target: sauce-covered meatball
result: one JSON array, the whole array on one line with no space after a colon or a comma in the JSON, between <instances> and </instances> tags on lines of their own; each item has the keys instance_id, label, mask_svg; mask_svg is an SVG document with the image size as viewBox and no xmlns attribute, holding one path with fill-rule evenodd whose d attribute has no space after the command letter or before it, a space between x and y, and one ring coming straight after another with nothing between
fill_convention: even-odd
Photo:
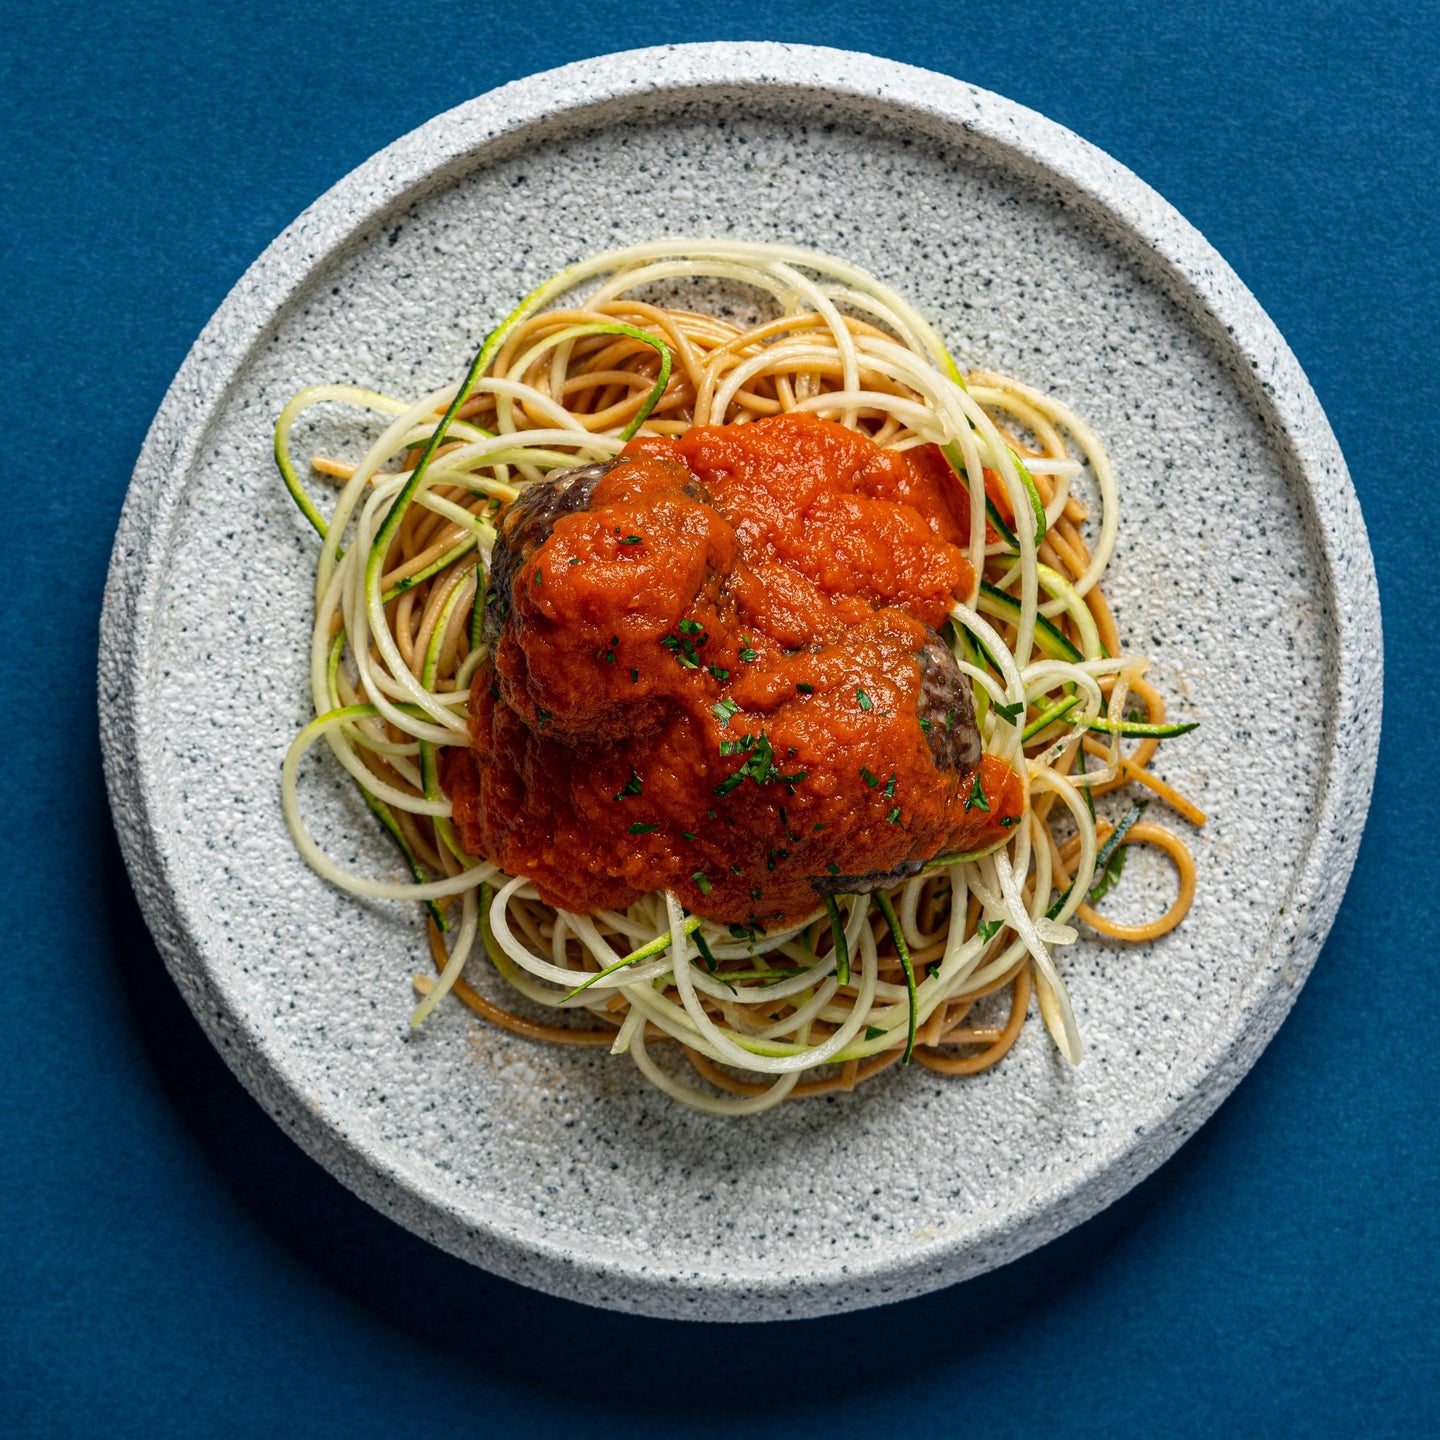
<instances>
[{"instance_id":1,"label":"sauce-covered meatball","mask_svg":"<svg viewBox=\"0 0 1440 1440\"><path fill-rule=\"evenodd\" d=\"M819 896L893 884L935 854L973 851L1006 839L1023 806L1020 780L996 757L982 755L968 684L937 631L973 577L961 548L969 534L968 496L934 446L891 452L837 423L799 414L631 442L614 462L570 471L529 488L506 512L494 556L486 630L493 657L472 682L471 750L454 752L445 773L465 847L535 881L545 901L578 912L622 907L654 888L672 889L691 910L725 922L767 925L811 912Z\"/></svg>"}]
</instances>

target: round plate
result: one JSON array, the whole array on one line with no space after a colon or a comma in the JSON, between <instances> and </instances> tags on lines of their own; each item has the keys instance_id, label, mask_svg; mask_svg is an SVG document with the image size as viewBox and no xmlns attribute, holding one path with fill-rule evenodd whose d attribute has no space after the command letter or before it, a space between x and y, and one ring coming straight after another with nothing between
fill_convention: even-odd
<instances>
[{"instance_id":1,"label":"round plate","mask_svg":"<svg viewBox=\"0 0 1440 1440\"><path fill-rule=\"evenodd\" d=\"M300 1145L367 1200L445 1249L519 1281L594 1304L664 1315L734 1319L827 1313L914 1295L1007 1261L1094 1214L1168 1157L1242 1077L1285 1015L1331 924L1356 850L1371 787L1380 719L1380 614L1363 522L1333 435L1298 365L1256 302L1198 234L1131 173L1036 113L952 79L865 56L803 47L713 43L612 55L520 81L439 117L357 169L294 222L245 275L197 341L163 403L137 466L114 550L103 620L101 683L106 769L121 842L148 921L191 1008L241 1079ZM276 412L297 388L334 379L413 396L460 376L479 338L535 283L567 263L618 243L681 235L793 240L859 262L916 301L965 364L1006 370L1052 391L1086 417L1111 450L1122 487L1121 538L1107 583L1122 633L1197 732L1163 747L1161 772L1206 807L1195 906L1179 931L1142 948L1085 938L1061 957L1088 1053L1068 1068L1034 1020L1003 1065L970 1080L895 1069L856 1092L729 1121L691 1114L648 1087L628 1060L538 1046L482 1026L454 1003L410 1034L411 974L429 969L418 906L360 903L319 881L297 857L281 818L277 777L285 747L304 721L314 536L285 496L269 453ZM397 858L337 768L308 767L303 802L317 835L351 869L393 875ZM1173 880L1140 849L1108 904L1119 918L1163 909ZM296 443L355 452L366 422L332 407Z\"/></svg>"}]
</instances>

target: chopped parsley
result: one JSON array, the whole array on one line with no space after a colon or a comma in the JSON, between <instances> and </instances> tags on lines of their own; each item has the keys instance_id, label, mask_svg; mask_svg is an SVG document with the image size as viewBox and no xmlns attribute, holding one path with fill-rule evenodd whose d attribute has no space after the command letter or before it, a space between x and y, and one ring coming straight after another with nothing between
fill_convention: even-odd
<instances>
[{"instance_id":1,"label":"chopped parsley","mask_svg":"<svg viewBox=\"0 0 1440 1440\"><path fill-rule=\"evenodd\" d=\"M758 653L752 648L750 639L746 636L740 636L741 646L739 653L739 658L742 662L751 663L758 659Z\"/></svg>"},{"instance_id":2,"label":"chopped parsley","mask_svg":"<svg viewBox=\"0 0 1440 1440\"><path fill-rule=\"evenodd\" d=\"M797 683L795 688L800 693L808 695L814 693L814 685L806 683Z\"/></svg>"},{"instance_id":3,"label":"chopped parsley","mask_svg":"<svg viewBox=\"0 0 1440 1440\"><path fill-rule=\"evenodd\" d=\"M983 789L980 773L977 771L971 793L965 802L964 810L968 813L973 807L990 813L990 805Z\"/></svg>"},{"instance_id":4,"label":"chopped parsley","mask_svg":"<svg viewBox=\"0 0 1440 1440\"><path fill-rule=\"evenodd\" d=\"M706 642L702 631L698 642L690 638L689 633L682 637L667 635L661 637L660 644L671 652L682 666L689 669L699 669L698 647Z\"/></svg>"},{"instance_id":5,"label":"chopped parsley","mask_svg":"<svg viewBox=\"0 0 1440 1440\"><path fill-rule=\"evenodd\" d=\"M730 793L747 778L758 785L774 782L783 784L791 788L806 778L808 772L801 770L787 775L778 773L775 768L773 747L766 732L762 729L757 736L748 734L738 739L721 741L720 753L728 757L743 753L748 757L739 768L714 788L714 793L722 798Z\"/></svg>"},{"instance_id":6,"label":"chopped parsley","mask_svg":"<svg viewBox=\"0 0 1440 1440\"><path fill-rule=\"evenodd\" d=\"M893 798L895 791L897 779L896 773L892 772L887 782L883 792L886 798Z\"/></svg>"},{"instance_id":7,"label":"chopped parsley","mask_svg":"<svg viewBox=\"0 0 1440 1440\"><path fill-rule=\"evenodd\" d=\"M889 823L896 824L900 824L901 811L901 807L896 806L887 814L886 818Z\"/></svg>"},{"instance_id":8,"label":"chopped parsley","mask_svg":"<svg viewBox=\"0 0 1440 1440\"><path fill-rule=\"evenodd\" d=\"M738 704L728 697L723 699L711 707L711 713L715 718L723 723L727 723L732 716L739 712L740 708Z\"/></svg>"},{"instance_id":9,"label":"chopped parsley","mask_svg":"<svg viewBox=\"0 0 1440 1440\"><path fill-rule=\"evenodd\" d=\"M712 664L706 666L708 671L716 681L723 684L729 677L729 672L726 668Z\"/></svg>"},{"instance_id":10,"label":"chopped parsley","mask_svg":"<svg viewBox=\"0 0 1440 1440\"><path fill-rule=\"evenodd\" d=\"M985 941L989 941L1003 926L1005 922L999 918L992 920L981 920L977 925L977 934Z\"/></svg>"},{"instance_id":11,"label":"chopped parsley","mask_svg":"<svg viewBox=\"0 0 1440 1440\"><path fill-rule=\"evenodd\" d=\"M698 839L698 835L694 832L682 831L680 833L683 838L690 841L694 841Z\"/></svg>"},{"instance_id":12,"label":"chopped parsley","mask_svg":"<svg viewBox=\"0 0 1440 1440\"><path fill-rule=\"evenodd\" d=\"M628 829L628 833L632 835L640 835L655 832L661 828L659 824L649 823L637 822L631 824Z\"/></svg>"},{"instance_id":13,"label":"chopped parsley","mask_svg":"<svg viewBox=\"0 0 1440 1440\"><path fill-rule=\"evenodd\" d=\"M840 872L838 864L834 862L829 862L826 867L827 871L833 876L838 875Z\"/></svg>"},{"instance_id":14,"label":"chopped parsley","mask_svg":"<svg viewBox=\"0 0 1440 1440\"><path fill-rule=\"evenodd\" d=\"M932 727L931 721L927 718L923 716L919 718L919 724L923 731L928 733Z\"/></svg>"},{"instance_id":15,"label":"chopped parsley","mask_svg":"<svg viewBox=\"0 0 1440 1440\"><path fill-rule=\"evenodd\" d=\"M862 710L867 713L873 710L874 707L873 702L864 689L857 687L856 692L857 699Z\"/></svg>"},{"instance_id":16,"label":"chopped parsley","mask_svg":"<svg viewBox=\"0 0 1440 1440\"><path fill-rule=\"evenodd\" d=\"M537 719L537 728L543 729L546 724L552 717L551 712L541 707L537 707L536 715Z\"/></svg>"},{"instance_id":17,"label":"chopped parsley","mask_svg":"<svg viewBox=\"0 0 1440 1440\"><path fill-rule=\"evenodd\" d=\"M638 669L634 668L631 668L630 673L632 684L638 684Z\"/></svg>"},{"instance_id":18,"label":"chopped parsley","mask_svg":"<svg viewBox=\"0 0 1440 1440\"><path fill-rule=\"evenodd\" d=\"M1009 723L1013 726L1026 708L1024 700L1008 704L994 703L994 710Z\"/></svg>"},{"instance_id":19,"label":"chopped parsley","mask_svg":"<svg viewBox=\"0 0 1440 1440\"><path fill-rule=\"evenodd\" d=\"M537 566L534 577L534 585L537 587L541 586L543 578L543 570Z\"/></svg>"},{"instance_id":20,"label":"chopped parsley","mask_svg":"<svg viewBox=\"0 0 1440 1440\"><path fill-rule=\"evenodd\" d=\"M864 1041L871 1041L882 1037L887 1032L882 1028L871 1025L867 1025L864 1034Z\"/></svg>"},{"instance_id":21,"label":"chopped parsley","mask_svg":"<svg viewBox=\"0 0 1440 1440\"><path fill-rule=\"evenodd\" d=\"M627 535L622 538L620 543L627 546L642 544L642 537L636 535Z\"/></svg>"},{"instance_id":22,"label":"chopped parsley","mask_svg":"<svg viewBox=\"0 0 1440 1440\"><path fill-rule=\"evenodd\" d=\"M692 879L701 892L707 895L711 893L714 888L703 871L697 871L692 873Z\"/></svg>"},{"instance_id":23,"label":"chopped parsley","mask_svg":"<svg viewBox=\"0 0 1440 1440\"><path fill-rule=\"evenodd\" d=\"M875 788L879 783L878 778L866 766L860 766L858 773L868 788Z\"/></svg>"},{"instance_id":24,"label":"chopped parsley","mask_svg":"<svg viewBox=\"0 0 1440 1440\"><path fill-rule=\"evenodd\" d=\"M705 634L704 628L699 622L689 619L679 621L677 628L683 634L693 636L701 636Z\"/></svg>"},{"instance_id":25,"label":"chopped parsley","mask_svg":"<svg viewBox=\"0 0 1440 1440\"><path fill-rule=\"evenodd\" d=\"M640 796L643 792L643 783L637 773L632 769L631 776L622 789L615 794L613 799L618 801L630 796Z\"/></svg>"},{"instance_id":26,"label":"chopped parsley","mask_svg":"<svg viewBox=\"0 0 1440 1440\"><path fill-rule=\"evenodd\" d=\"M596 652L596 658L611 664L615 664L615 649L619 641L618 634L611 637L607 650Z\"/></svg>"}]
</instances>

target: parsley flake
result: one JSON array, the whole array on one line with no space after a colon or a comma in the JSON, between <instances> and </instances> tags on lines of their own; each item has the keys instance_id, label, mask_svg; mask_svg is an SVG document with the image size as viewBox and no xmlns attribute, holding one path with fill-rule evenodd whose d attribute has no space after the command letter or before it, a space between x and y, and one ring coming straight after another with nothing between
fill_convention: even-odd
<instances>
[{"instance_id":1,"label":"parsley flake","mask_svg":"<svg viewBox=\"0 0 1440 1440\"><path fill-rule=\"evenodd\" d=\"M900 824L901 807L896 806L888 813L886 818L889 823L896 824Z\"/></svg>"},{"instance_id":2,"label":"parsley flake","mask_svg":"<svg viewBox=\"0 0 1440 1440\"><path fill-rule=\"evenodd\" d=\"M797 683L795 687L798 693L807 694L813 694L814 688L813 684L803 683Z\"/></svg>"},{"instance_id":3,"label":"parsley flake","mask_svg":"<svg viewBox=\"0 0 1440 1440\"><path fill-rule=\"evenodd\" d=\"M632 835L640 835L655 832L661 828L658 824L650 823L637 822L631 824L628 828L628 833Z\"/></svg>"},{"instance_id":4,"label":"parsley flake","mask_svg":"<svg viewBox=\"0 0 1440 1440\"><path fill-rule=\"evenodd\" d=\"M868 788L875 788L879 783L878 778L866 767L860 766L858 773Z\"/></svg>"},{"instance_id":5,"label":"parsley flake","mask_svg":"<svg viewBox=\"0 0 1440 1440\"><path fill-rule=\"evenodd\" d=\"M887 782L883 792L886 798L893 798L895 791L897 779L896 773L892 772Z\"/></svg>"},{"instance_id":6,"label":"parsley flake","mask_svg":"<svg viewBox=\"0 0 1440 1440\"><path fill-rule=\"evenodd\" d=\"M873 702L863 688L857 687L856 692L857 699L862 710L867 713L873 710Z\"/></svg>"},{"instance_id":7,"label":"parsley flake","mask_svg":"<svg viewBox=\"0 0 1440 1440\"><path fill-rule=\"evenodd\" d=\"M882 1028L871 1025L867 1025L864 1034L864 1041L870 1041L880 1038L887 1032Z\"/></svg>"},{"instance_id":8,"label":"parsley flake","mask_svg":"<svg viewBox=\"0 0 1440 1440\"><path fill-rule=\"evenodd\" d=\"M965 802L964 808L967 813L974 807L989 813L990 805L983 789L980 773L977 771L971 793Z\"/></svg>"},{"instance_id":9,"label":"parsley flake","mask_svg":"<svg viewBox=\"0 0 1440 1440\"><path fill-rule=\"evenodd\" d=\"M741 646L739 653L739 658L742 662L751 663L758 659L758 653L752 648L750 639L746 636L740 636Z\"/></svg>"},{"instance_id":10,"label":"parsley flake","mask_svg":"<svg viewBox=\"0 0 1440 1440\"><path fill-rule=\"evenodd\" d=\"M701 892L707 895L711 893L714 888L703 871L697 871L692 873L692 879Z\"/></svg>"},{"instance_id":11,"label":"parsley flake","mask_svg":"<svg viewBox=\"0 0 1440 1440\"><path fill-rule=\"evenodd\" d=\"M616 802L630 796L640 796L643 792L643 783L637 773L632 769L631 776L624 786L612 797Z\"/></svg>"}]
</instances>

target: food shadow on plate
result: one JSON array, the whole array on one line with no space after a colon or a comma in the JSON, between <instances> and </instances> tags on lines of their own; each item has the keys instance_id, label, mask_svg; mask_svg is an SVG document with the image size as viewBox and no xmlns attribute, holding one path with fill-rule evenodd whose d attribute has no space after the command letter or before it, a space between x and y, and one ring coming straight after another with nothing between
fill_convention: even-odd
<instances>
[{"instance_id":1,"label":"food shadow on plate","mask_svg":"<svg viewBox=\"0 0 1440 1440\"><path fill-rule=\"evenodd\" d=\"M556 1393L557 1373L548 1356L565 1353L564 1390L577 1398L603 1393L612 1382L616 1348L647 1341L680 1325L699 1343L670 1352L670 1364L690 1371L647 1401L658 1413L711 1397L742 1410L751 1394L756 1408L774 1408L763 1383L774 1365L771 1347L747 1340L774 1340L777 1322L729 1323L660 1320L594 1309L531 1291L454 1258L408 1232L356 1197L299 1149L240 1085L198 1025L167 972L133 895L118 847L112 838L103 857L111 953L124 958L118 978L131 1025L171 1105L211 1173L268 1237L331 1287L416 1343L466 1369L482 1368L498 1379ZM963 1284L893 1306L783 1324L794 1403L834 1399L838 1386L857 1394L881 1382L862 1368L835 1367L825 1359L874 1338L878 1325L947 1337L937 1355L988 1350L1088 1278L1140 1220L1188 1170L1184 1155L1104 1212L1038 1251ZM717 1373L707 1337L726 1345L728 1364ZM295 1226L295 1214L304 1213L310 1223Z\"/></svg>"}]
</instances>

